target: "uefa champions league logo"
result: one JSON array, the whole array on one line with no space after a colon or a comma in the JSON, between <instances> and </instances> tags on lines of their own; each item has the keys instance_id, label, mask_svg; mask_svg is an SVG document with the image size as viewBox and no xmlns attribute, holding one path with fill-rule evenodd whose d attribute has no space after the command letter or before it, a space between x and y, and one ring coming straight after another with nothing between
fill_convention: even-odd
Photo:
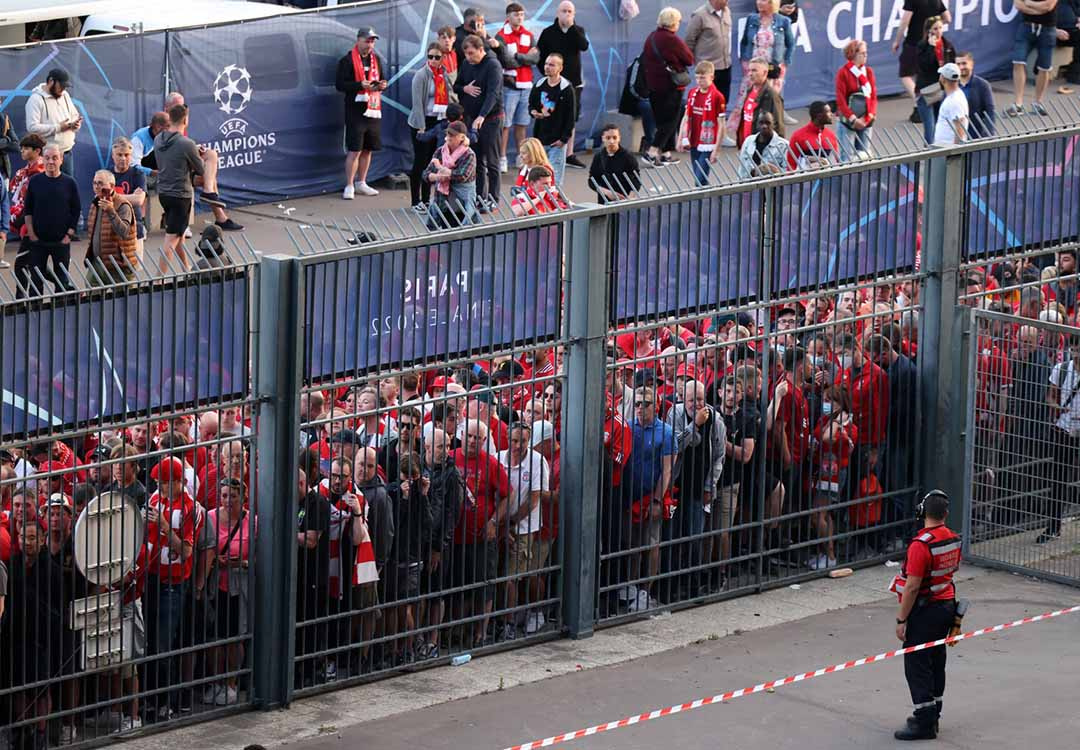
<instances>
[{"instance_id":1,"label":"uefa champions league logo","mask_svg":"<svg viewBox=\"0 0 1080 750\"><path fill-rule=\"evenodd\" d=\"M219 109L228 115L236 115L243 111L250 102L252 94L251 76L245 68L230 63L218 74L213 84L213 97Z\"/></svg>"}]
</instances>

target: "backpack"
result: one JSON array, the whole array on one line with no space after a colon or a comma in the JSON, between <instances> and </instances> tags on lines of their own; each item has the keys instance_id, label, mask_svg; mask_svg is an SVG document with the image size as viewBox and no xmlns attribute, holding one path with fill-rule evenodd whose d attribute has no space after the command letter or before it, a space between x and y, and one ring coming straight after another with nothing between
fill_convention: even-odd
<instances>
[{"instance_id":1,"label":"backpack","mask_svg":"<svg viewBox=\"0 0 1080 750\"><path fill-rule=\"evenodd\" d=\"M640 99L647 99L649 95L649 90L646 81L642 59L642 55L638 55L632 62L627 72L627 77L631 84L631 92Z\"/></svg>"}]
</instances>

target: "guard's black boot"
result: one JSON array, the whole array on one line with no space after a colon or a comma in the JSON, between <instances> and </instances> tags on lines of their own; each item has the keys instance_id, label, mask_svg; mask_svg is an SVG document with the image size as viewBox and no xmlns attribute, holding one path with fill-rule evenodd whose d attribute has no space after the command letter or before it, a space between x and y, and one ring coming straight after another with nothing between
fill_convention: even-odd
<instances>
[{"instance_id":1,"label":"guard's black boot","mask_svg":"<svg viewBox=\"0 0 1080 750\"><path fill-rule=\"evenodd\" d=\"M910 716L906 719L906 723L909 728L918 728L918 719L914 716ZM933 724L934 732L939 733L940 731L939 720L935 717Z\"/></svg>"},{"instance_id":2,"label":"guard's black boot","mask_svg":"<svg viewBox=\"0 0 1080 750\"><path fill-rule=\"evenodd\" d=\"M905 725L905 727L894 732L894 738L903 741L926 740L936 739L937 734L935 725L932 717L911 717L914 721L909 720Z\"/></svg>"}]
</instances>

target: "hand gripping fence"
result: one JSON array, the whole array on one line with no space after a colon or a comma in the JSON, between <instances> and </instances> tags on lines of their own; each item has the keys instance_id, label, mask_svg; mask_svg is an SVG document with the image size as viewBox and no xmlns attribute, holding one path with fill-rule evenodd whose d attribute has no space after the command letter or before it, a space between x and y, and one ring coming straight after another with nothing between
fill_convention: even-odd
<instances>
[{"instance_id":1,"label":"hand gripping fence","mask_svg":"<svg viewBox=\"0 0 1080 750\"><path fill-rule=\"evenodd\" d=\"M539 740L511 746L503 750L534 750L684 712L806 680L915 652L1014 628L1074 613L1080 612L1080 605L1067 608L944 638L827 667L758 684L754 686L695 700L690 702L671 706Z\"/></svg>"}]
</instances>

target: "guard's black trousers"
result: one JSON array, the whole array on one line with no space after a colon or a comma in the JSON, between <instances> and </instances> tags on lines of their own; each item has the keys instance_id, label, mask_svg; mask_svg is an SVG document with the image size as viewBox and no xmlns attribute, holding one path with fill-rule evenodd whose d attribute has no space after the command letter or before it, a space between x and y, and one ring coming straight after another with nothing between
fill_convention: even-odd
<instances>
[{"instance_id":1,"label":"guard's black trousers","mask_svg":"<svg viewBox=\"0 0 1080 750\"><path fill-rule=\"evenodd\" d=\"M947 647L943 645L934 648L910 653L904 656L905 675L910 691L916 719L922 724L932 724L940 715L945 686ZM947 636L953 622L955 611L955 601L932 602L915 608L909 615L904 646L908 647L943 638Z\"/></svg>"}]
</instances>

